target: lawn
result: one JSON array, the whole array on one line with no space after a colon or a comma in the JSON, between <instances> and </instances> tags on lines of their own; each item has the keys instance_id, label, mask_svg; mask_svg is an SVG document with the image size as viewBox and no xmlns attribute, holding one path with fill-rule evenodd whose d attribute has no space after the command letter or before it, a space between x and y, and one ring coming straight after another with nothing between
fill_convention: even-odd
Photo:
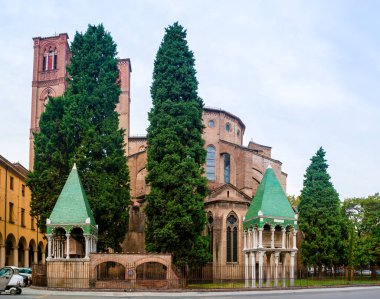
<instances>
[{"instance_id":1,"label":"lawn","mask_svg":"<svg viewBox=\"0 0 380 299\"><path fill-rule=\"evenodd\" d=\"M320 279L316 278L308 279L294 279L294 287L303 287L301 288L310 287L335 286L350 285L361 285L380 284L380 279L362 278L357 278L351 281L348 281L343 278L324 278ZM224 281L216 282L194 283L189 283L187 288L192 289L234 289L234 288L238 289L245 288L245 282L240 280L238 281ZM269 287L273 288L274 286L273 280L268 287L265 281L263 284L263 288ZM282 287L282 280L279 279L278 284L279 287ZM286 287L290 286L289 279L286 282ZM256 283L257 288L259 283Z\"/></svg>"}]
</instances>

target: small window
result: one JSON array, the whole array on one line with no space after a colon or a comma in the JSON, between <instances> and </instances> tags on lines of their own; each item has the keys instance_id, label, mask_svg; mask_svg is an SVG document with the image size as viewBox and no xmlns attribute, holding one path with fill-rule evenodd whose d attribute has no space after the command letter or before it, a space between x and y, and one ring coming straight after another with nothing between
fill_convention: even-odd
<instances>
[{"instance_id":1,"label":"small window","mask_svg":"<svg viewBox=\"0 0 380 299\"><path fill-rule=\"evenodd\" d=\"M25 186L26 185L22 184L22 197L25 197Z\"/></svg>"},{"instance_id":2,"label":"small window","mask_svg":"<svg viewBox=\"0 0 380 299\"><path fill-rule=\"evenodd\" d=\"M237 133L238 138L240 135L240 130L238 128Z\"/></svg>"},{"instance_id":3,"label":"small window","mask_svg":"<svg viewBox=\"0 0 380 299\"><path fill-rule=\"evenodd\" d=\"M31 217L31 230L35 230L35 222L34 217Z\"/></svg>"},{"instance_id":4,"label":"small window","mask_svg":"<svg viewBox=\"0 0 380 299\"><path fill-rule=\"evenodd\" d=\"M227 132L230 132L231 131L231 127L230 123L227 123L225 127Z\"/></svg>"},{"instance_id":5,"label":"small window","mask_svg":"<svg viewBox=\"0 0 380 299\"><path fill-rule=\"evenodd\" d=\"M10 177L10 190L14 190L14 178L12 177Z\"/></svg>"},{"instance_id":6,"label":"small window","mask_svg":"<svg viewBox=\"0 0 380 299\"><path fill-rule=\"evenodd\" d=\"M14 223L14 204L10 202L9 205L9 221L10 223Z\"/></svg>"},{"instance_id":7,"label":"small window","mask_svg":"<svg viewBox=\"0 0 380 299\"><path fill-rule=\"evenodd\" d=\"M209 127L213 128L215 125L214 120L209 120L208 124L209 126Z\"/></svg>"},{"instance_id":8,"label":"small window","mask_svg":"<svg viewBox=\"0 0 380 299\"><path fill-rule=\"evenodd\" d=\"M25 209L22 208L21 211L21 226L24 227L25 227Z\"/></svg>"}]
</instances>

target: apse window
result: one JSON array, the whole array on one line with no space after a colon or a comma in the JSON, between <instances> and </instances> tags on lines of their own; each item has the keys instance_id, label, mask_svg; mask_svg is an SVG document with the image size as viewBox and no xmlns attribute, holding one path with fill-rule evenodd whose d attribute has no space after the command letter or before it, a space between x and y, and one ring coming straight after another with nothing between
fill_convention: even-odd
<instances>
[{"instance_id":1,"label":"apse window","mask_svg":"<svg viewBox=\"0 0 380 299\"><path fill-rule=\"evenodd\" d=\"M227 123L225 127L227 132L230 132L231 131L231 127L230 123Z\"/></svg>"},{"instance_id":2,"label":"apse window","mask_svg":"<svg viewBox=\"0 0 380 299\"><path fill-rule=\"evenodd\" d=\"M230 215L227 219L227 224L226 249L227 250L226 255L226 261L227 263L232 262L237 262L238 260L237 255L238 257L237 251L238 253L237 230L238 224L237 219L234 215Z\"/></svg>"},{"instance_id":3,"label":"apse window","mask_svg":"<svg viewBox=\"0 0 380 299\"><path fill-rule=\"evenodd\" d=\"M208 122L209 127L213 128L215 125L214 120L209 120L209 124Z\"/></svg>"}]
</instances>

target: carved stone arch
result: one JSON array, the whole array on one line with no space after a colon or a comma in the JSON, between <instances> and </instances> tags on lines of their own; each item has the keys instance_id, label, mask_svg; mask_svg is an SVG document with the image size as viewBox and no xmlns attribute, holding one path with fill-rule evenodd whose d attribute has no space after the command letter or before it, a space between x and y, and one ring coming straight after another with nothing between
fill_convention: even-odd
<instances>
[{"instance_id":1,"label":"carved stone arch","mask_svg":"<svg viewBox=\"0 0 380 299\"><path fill-rule=\"evenodd\" d=\"M123 255L117 256L113 255L105 258L103 257L95 262L92 266L92 270L95 271L96 271L98 265L102 264L103 263L112 263L112 262L120 264L126 267L128 266L128 262Z\"/></svg>"},{"instance_id":2,"label":"carved stone arch","mask_svg":"<svg viewBox=\"0 0 380 299\"><path fill-rule=\"evenodd\" d=\"M135 264L136 269L139 265L145 264L143 263L154 262L159 263L169 268L171 266L170 262L167 261L159 257L145 257L141 259L136 261Z\"/></svg>"},{"instance_id":3,"label":"carved stone arch","mask_svg":"<svg viewBox=\"0 0 380 299\"><path fill-rule=\"evenodd\" d=\"M57 96L56 95L56 93L54 89L50 87L46 87L41 93L39 98L40 104L39 102L40 110L40 114L42 114L45 110L47 103L48 105L49 99L49 98Z\"/></svg>"},{"instance_id":4,"label":"carved stone arch","mask_svg":"<svg viewBox=\"0 0 380 299\"><path fill-rule=\"evenodd\" d=\"M64 227L60 226L57 226L53 228L52 232L53 236L55 234L61 233L66 234L68 233Z\"/></svg>"},{"instance_id":5,"label":"carved stone arch","mask_svg":"<svg viewBox=\"0 0 380 299\"><path fill-rule=\"evenodd\" d=\"M57 51L58 47L57 43L50 41L41 45L42 53L46 53L44 52L49 50L50 49L54 49L52 50L56 49Z\"/></svg>"}]
</instances>

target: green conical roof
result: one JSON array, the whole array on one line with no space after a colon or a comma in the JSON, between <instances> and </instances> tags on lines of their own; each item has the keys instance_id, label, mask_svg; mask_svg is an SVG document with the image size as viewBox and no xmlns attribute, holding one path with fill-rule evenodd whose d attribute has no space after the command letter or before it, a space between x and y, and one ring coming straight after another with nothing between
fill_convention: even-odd
<instances>
[{"instance_id":1,"label":"green conical roof","mask_svg":"<svg viewBox=\"0 0 380 299\"><path fill-rule=\"evenodd\" d=\"M90 207L89 203L82 185L75 164L74 165L59 197L49 218L51 225L78 224L96 225L93 214ZM90 219L89 223L87 219Z\"/></svg>"},{"instance_id":2,"label":"green conical roof","mask_svg":"<svg viewBox=\"0 0 380 299\"><path fill-rule=\"evenodd\" d=\"M296 226L297 223L295 214L291 205L272 168L269 166L265 172L262 180L253 199L244 219L243 225L245 229L252 225L257 225L261 228L266 222L274 225L278 224L284 226L289 225Z\"/></svg>"}]
</instances>

